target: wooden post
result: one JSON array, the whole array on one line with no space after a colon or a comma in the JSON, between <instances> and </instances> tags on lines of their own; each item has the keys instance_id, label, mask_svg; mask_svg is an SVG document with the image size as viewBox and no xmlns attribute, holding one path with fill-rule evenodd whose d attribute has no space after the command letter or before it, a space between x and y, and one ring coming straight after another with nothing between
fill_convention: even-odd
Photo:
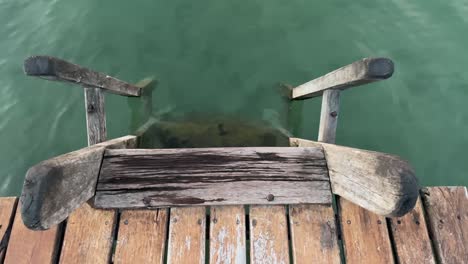
<instances>
[{"instance_id":1,"label":"wooden post","mask_svg":"<svg viewBox=\"0 0 468 264\"><path fill-rule=\"evenodd\" d=\"M90 146L102 142L106 140L106 123L104 93L100 88L84 87L86 114L87 130L88 146Z\"/></svg>"},{"instance_id":2,"label":"wooden post","mask_svg":"<svg viewBox=\"0 0 468 264\"><path fill-rule=\"evenodd\" d=\"M340 90L333 89L323 91L320 121L318 137L318 141L328 143L335 144L336 131L338 119L340 99Z\"/></svg>"}]
</instances>

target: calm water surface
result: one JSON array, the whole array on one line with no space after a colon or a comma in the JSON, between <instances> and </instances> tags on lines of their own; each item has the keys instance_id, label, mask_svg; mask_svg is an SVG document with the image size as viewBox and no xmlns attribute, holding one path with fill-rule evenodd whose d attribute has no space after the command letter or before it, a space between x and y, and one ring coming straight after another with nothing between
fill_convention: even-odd
<instances>
[{"instance_id":1,"label":"calm water surface","mask_svg":"<svg viewBox=\"0 0 468 264\"><path fill-rule=\"evenodd\" d=\"M347 1L266 0L140 1L109 0L53 1L0 0L0 145L0 196L19 194L26 169L44 159L82 147L86 145L84 101L82 88L25 77L22 72L22 62L27 56L41 54L57 56L132 82L147 76L156 76L161 81L153 98L156 110L171 106L178 111L189 112L194 111L235 115L257 119L266 110L280 112L283 107L274 103L275 83L282 82L297 85L362 57L383 56L392 58L397 66L394 76L389 80L346 91L342 96L342 113L337 134L338 144L398 154L412 162L423 185L467 185L468 115L468 52L468 0L439 1L433 0L369 0ZM319 118L320 100L312 99L300 105L295 103L296 112L290 132L296 136L316 139ZM126 98L106 95L109 138L131 133L131 109Z\"/></svg>"}]
</instances>

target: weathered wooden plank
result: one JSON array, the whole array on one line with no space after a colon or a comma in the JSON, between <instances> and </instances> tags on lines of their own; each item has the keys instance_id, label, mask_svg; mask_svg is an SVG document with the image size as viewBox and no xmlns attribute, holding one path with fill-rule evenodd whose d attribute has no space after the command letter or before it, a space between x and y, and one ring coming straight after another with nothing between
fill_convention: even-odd
<instances>
[{"instance_id":1,"label":"weathered wooden plank","mask_svg":"<svg viewBox=\"0 0 468 264\"><path fill-rule=\"evenodd\" d=\"M87 130L88 146L93 145L102 142L106 140L106 121L105 108L104 93L100 88L84 88L85 98L86 114Z\"/></svg>"},{"instance_id":2,"label":"weathered wooden plank","mask_svg":"<svg viewBox=\"0 0 468 264\"><path fill-rule=\"evenodd\" d=\"M160 209L158 210L135 210L123 211L121 214L117 240L117 244L113 263L163 263L168 220L168 209Z\"/></svg>"},{"instance_id":3,"label":"weathered wooden plank","mask_svg":"<svg viewBox=\"0 0 468 264\"><path fill-rule=\"evenodd\" d=\"M49 56L33 56L26 59L24 63L24 70L26 75L39 77L50 80L54 80L68 82L81 85L87 87L93 87L103 89L109 92L126 96L140 96L141 92L141 88L102 73L97 72L89 69L66 61L61 59Z\"/></svg>"},{"instance_id":4,"label":"weathered wooden plank","mask_svg":"<svg viewBox=\"0 0 468 264\"><path fill-rule=\"evenodd\" d=\"M262 263L269 264L285 264L289 263L288 235L287 226L286 211L285 206L250 206L250 259L251 263L258 264Z\"/></svg>"},{"instance_id":5,"label":"weathered wooden plank","mask_svg":"<svg viewBox=\"0 0 468 264\"><path fill-rule=\"evenodd\" d=\"M27 227L36 230L40 230L47 229L65 220L68 215L82 204L94 196L96 184L100 168L103 155L106 148L119 147L135 144L136 140L135 136L126 136L62 155L39 163L28 170L24 183L22 194L20 200L23 206L21 208L23 221Z\"/></svg>"},{"instance_id":6,"label":"weathered wooden plank","mask_svg":"<svg viewBox=\"0 0 468 264\"><path fill-rule=\"evenodd\" d=\"M109 263L111 255L114 232L116 221L116 214L114 210L99 210L92 208L89 204L85 203L68 218L63 243L60 259L60 263L92 263L96 264L103 263Z\"/></svg>"},{"instance_id":7,"label":"weathered wooden plank","mask_svg":"<svg viewBox=\"0 0 468 264\"><path fill-rule=\"evenodd\" d=\"M289 205L289 212L290 229L292 244L292 251L294 263L309 263L313 262L328 263L340 263L340 250L338 244L337 231L334 212L331 205Z\"/></svg>"},{"instance_id":8,"label":"weathered wooden plank","mask_svg":"<svg viewBox=\"0 0 468 264\"><path fill-rule=\"evenodd\" d=\"M339 109L340 101L340 90L334 89L326 90L323 92L321 109L320 122L318 136L318 141L330 143L335 144L336 131L338 120Z\"/></svg>"},{"instance_id":9,"label":"weathered wooden plank","mask_svg":"<svg viewBox=\"0 0 468 264\"><path fill-rule=\"evenodd\" d=\"M290 138L291 145L306 147L322 146L325 154L333 193L338 195L364 208L380 215L389 216L401 216L407 213L415 206L419 193L419 186L413 170L409 163L396 156L383 153L363 150L318 142L311 141L295 138Z\"/></svg>"},{"instance_id":10,"label":"weathered wooden plank","mask_svg":"<svg viewBox=\"0 0 468 264\"><path fill-rule=\"evenodd\" d=\"M95 200L95 206L101 208L136 208L195 205L260 204L331 203L331 196L324 157L320 148L279 148L263 147L261 148L214 148L192 149L166 149L146 150L142 149L128 150L109 150L105 155L97 188Z\"/></svg>"},{"instance_id":11,"label":"weathered wooden plank","mask_svg":"<svg viewBox=\"0 0 468 264\"><path fill-rule=\"evenodd\" d=\"M17 201L17 197L4 197L0 199L0 263L3 263L6 251L10 236L13 221L15 213Z\"/></svg>"},{"instance_id":12,"label":"weathered wooden plank","mask_svg":"<svg viewBox=\"0 0 468 264\"><path fill-rule=\"evenodd\" d=\"M366 84L372 82L386 79L392 76L394 69L394 64L389 58L365 58L340 68L325 75L303 84L293 89L292 94L292 99L304 99L319 96L327 89L338 89L343 90L355 86Z\"/></svg>"},{"instance_id":13,"label":"weathered wooden plank","mask_svg":"<svg viewBox=\"0 0 468 264\"><path fill-rule=\"evenodd\" d=\"M353 263L366 264L378 264L380 263L385 264L394 263L393 255L385 218L377 215L365 210L354 204L342 198L339 198L339 203L340 221L342 229L342 238L345 251L346 263L353 264Z\"/></svg>"},{"instance_id":14,"label":"weathered wooden plank","mask_svg":"<svg viewBox=\"0 0 468 264\"><path fill-rule=\"evenodd\" d=\"M56 263L60 246L60 240L63 229L62 225L55 226L48 230L40 231L34 231L27 228L22 222L20 213L21 211L21 205L19 204L12 227L10 240L8 246L4 263L9 264L49 263Z\"/></svg>"},{"instance_id":15,"label":"weathered wooden plank","mask_svg":"<svg viewBox=\"0 0 468 264\"><path fill-rule=\"evenodd\" d=\"M157 85L157 81L153 78L146 78L134 85L142 89L142 105L143 111L142 111L148 118L152 114L153 106L152 94L156 85Z\"/></svg>"},{"instance_id":16,"label":"weathered wooden plank","mask_svg":"<svg viewBox=\"0 0 468 264\"><path fill-rule=\"evenodd\" d=\"M206 211L205 207L190 207L188 208L171 208L170 215L170 221L168 245L168 255L167 257L168 263L196 263L205 264L205 249L206 215Z\"/></svg>"},{"instance_id":17,"label":"weathered wooden plank","mask_svg":"<svg viewBox=\"0 0 468 264\"><path fill-rule=\"evenodd\" d=\"M246 263L246 234L245 211L244 206L218 206L214 207L211 207L210 218L210 263L226 263L239 264Z\"/></svg>"},{"instance_id":18,"label":"weathered wooden plank","mask_svg":"<svg viewBox=\"0 0 468 264\"><path fill-rule=\"evenodd\" d=\"M434 249L439 263L468 263L468 195L466 187L430 187L422 189L422 197L427 216L429 230L432 236Z\"/></svg>"},{"instance_id":19,"label":"weathered wooden plank","mask_svg":"<svg viewBox=\"0 0 468 264\"><path fill-rule=\"evenodd\" d=\"M431 245L431 241L428 234L427 227L420 199L418 199L415 208L406 215L402 217L389 219L391 234L392 232L393 242L395 249L395 256L399 264L426 264L436 263L435 260Z\"/></svg>"}]
</instances>

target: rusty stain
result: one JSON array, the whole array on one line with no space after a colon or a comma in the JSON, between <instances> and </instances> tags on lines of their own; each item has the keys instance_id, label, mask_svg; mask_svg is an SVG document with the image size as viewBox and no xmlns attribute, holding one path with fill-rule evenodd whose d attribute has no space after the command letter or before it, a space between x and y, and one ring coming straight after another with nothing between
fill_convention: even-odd
<instances>
[{"instance_id":1,"label":"rusty stain","mask_svg":"<svg viewBox=\"0 0 468 264\"><path fill-rule=\"evenodd\" d=\"M334 111L329 114L333 117L335 117L339 114L335 111Z\"/></svg>"}]
</instances>

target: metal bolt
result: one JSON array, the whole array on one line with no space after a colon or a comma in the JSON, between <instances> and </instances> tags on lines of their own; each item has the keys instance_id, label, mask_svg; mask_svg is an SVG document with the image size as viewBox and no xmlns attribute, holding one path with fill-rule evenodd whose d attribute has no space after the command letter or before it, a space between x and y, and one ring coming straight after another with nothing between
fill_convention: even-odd
<instances>
[{"instance_id":1,"label":"metal bolt","mask_svg":"<svg viewBox=\"0 0 468 264\"><path fill-rule=\"evenodd\" d=\"M335 111L334 111L329 114L333 117L335 117L339 114Z\"/></svg>"},{"instance_id":2,"label":"metal bolt","mask_svg":"<svg viewBox=\"0 0 468 264\"><path fill-rule=\"evenodd\" d=\"M127 218L124 222L125 225L128 225L128 220Z\"/></svg>"},{"instance_id":3,"label":"metal bolt","mask_svg":"<svg viewBox=\"0 0 468 264\"><path fill-rule=\"evenodd\" d=\"M417 220L415 221L416 225L420 225L420 222Z\"/></svg>"},{"instance_id":4,"label":"metal bolt","mask_svg":"<svg viewBox=\"0 0 468 264\"><path fill-rule=\"evenodd\" d=\"M397 224L401 224L401 221L399 220L398 219Z\"/></svg>"},{"instance_id":5,"label":"metal bolt","mask_svg":"<svg viewBox=\"0 0 468 264\"><path fill-rule=\"evenodd\" d=\"M255 227L257 223L256 219L253 219L252 222L252 226L254 226Z\"/></svg>"},{"instance_id":6,"label":"metal bolt","mask_svg":"<svg viewBox=\"0 0 468 264\"><path fill-rule=\"evenodd\" d=\"M273 201L275 197L274 196L273 194L269 194L267 197L268 202L269 201Z\"/></svg>"},{"instance_id":7,"label":"metal bolt","mask_svg":"<svg viewBox=\"0 0 468 264\"><path fill-rule=\"evenodd\" d=\"M87 112L89 113L93 113L95 110L95 108L93 104L88 104L87 107Z\"/></svg>"},{"instance_id":8,"label":"metal bolt","mask_svg":"<svg viewBox=\"0 0 468 264\"><path fill-rule=\"evenodd\" d=\"M198 222L197 220L198 225L201 225L202 223L202 219L198 219Z\"/></svg>"},{"instance_id":9,"label":"metal bolt","mask_svg":"<svg viewBox=\"0 0 468 264\"><path fill-rule=\"evenodd\" d=\"M347 220L347 224L351 224L351 220Z\"/></svg>"},{"instance_id":10,"label":"metal bolt","mask_svg":"<svg viewBox=\"0 0 468 264\"><path fill-rule=\"evenodd\" d=\"M218 219L217 221L217 218L213 218L212 222L215 223L217 223Z\"/></svg>"},{"instance_id":11,"label":"metal bolt","mask_svg":"<svg viewBox=\"0 0 468 264\"><path fill-rule=\"evenodd\" d=\"M377 222L379 225L382 224L381 220L378 220Z\"/></svg>"}]
</instances>

